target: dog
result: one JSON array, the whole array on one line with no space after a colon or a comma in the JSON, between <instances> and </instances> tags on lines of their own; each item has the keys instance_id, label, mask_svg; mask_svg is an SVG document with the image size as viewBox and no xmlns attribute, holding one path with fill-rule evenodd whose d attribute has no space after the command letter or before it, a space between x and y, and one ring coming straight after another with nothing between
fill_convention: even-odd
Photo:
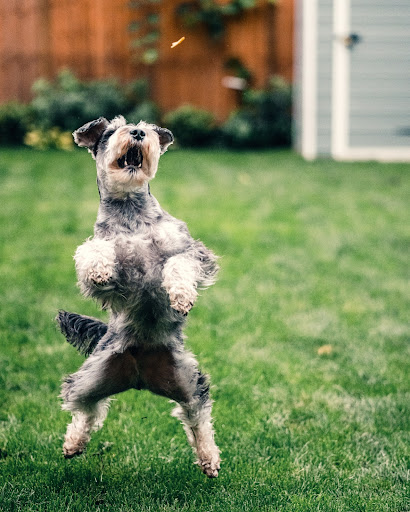
<instances>
[{"instance_id":1,"label":"dog","mask_svg":"<svg viewBox=\"0 0 410 512\"><path fill-rule=\"evenodd\" d=\"M209 478L217 477L220 469L220 451L214 440L208 377L201 372L193 355L185 349L183 331L187 315L197 299L199 289L212 285L218 271L217 257L201 242L192 238L185 223L173 217L162 208L150 191L149 182L156 174L160 157L174 141L173 135L168 129L144 122L129 125L121 115L110 121L102 117L85 124L72 134L77 145L88 149L96 162L100 203L93 236L78 247L74 257L79 286L84 296L96 299L109 313L108 324L97 319L61 310L56 318L67 341L88 357L78 371L65 378L62 387L63 410L72 412L72 422L68 425L63 447L64 457L70 458L84 451L92 433L101 427L107 414L110 396L131 389L147 389L178 403L173 415L180 419L201 469Z\"/></svg>"}]
</instances>

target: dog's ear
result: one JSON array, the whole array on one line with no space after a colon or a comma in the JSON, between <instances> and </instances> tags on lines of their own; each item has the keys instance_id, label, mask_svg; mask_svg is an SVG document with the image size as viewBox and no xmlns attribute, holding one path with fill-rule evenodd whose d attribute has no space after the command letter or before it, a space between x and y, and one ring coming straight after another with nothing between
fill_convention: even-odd
<instances>
[{"instance_id":1,"label":"dog's ear","mask_svg":"<svg viewBox=\"0 0 410 512\"><path fill-rule=\"evenodd\" d=\"M107 119L101 116L99 119L87 123L75 131L73 133L73 137L76 144L81 147L86 147L91 151L105 130L109 123Z\"/></svg>"},{"instance_id":2,"label":"dog's ear","mask_svg":"<svg viewBox=\"0 0 410 512\"><path fill-rule=\"evenodd\" d=\"M153 128L159 136L160 146L161 150L161 154L165 153L170 145L174 142L174 137L171 131L165 128L157 127L159 126L154 125Z\"/></svg>"}]
</instances>

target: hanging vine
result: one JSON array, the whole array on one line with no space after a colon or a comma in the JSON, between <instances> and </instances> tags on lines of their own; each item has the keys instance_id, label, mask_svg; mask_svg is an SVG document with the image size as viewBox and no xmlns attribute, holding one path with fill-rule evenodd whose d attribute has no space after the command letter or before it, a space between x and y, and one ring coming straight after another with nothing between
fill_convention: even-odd
<instances>
[{"instance_id":1,"label":"hanging vine","mask_svg":"<svg viewBox=\"0 0 410 512\"><path fill-rule=\"evenodd\" d=\"M177 7L176 12L183 22L189 29L199 24L205 25L211 38L215 40L222 40L225 34L227 21L233 17L238 16L246 10L255 6L255 0L228 0L223 2L216 0L195 0L183 2Z\"/></svg>"},{"instance_id":2,"label":"hanging vine","mask_svg":"<svg viewBox=\"0 0 410 512\"><path fill-rule=\"evenodd\" d=\"M218 41L222 40L226 32L227 23L233 18L237 17L256 6L257 0L187 0L179 2L175 9L175 13L181 20L184 26L192 29L198 25L204 25L211 39ZM161 0L134 0L129 3L130 8L134 9L138 19L130 24L129 29L135 36L132 44L137 54L139 61L148 64L154 64L159 57L157 45L160 35ZM275 4L277 0L267 0L270 4Z\"/></svg>"},{"instance_id":3,"label":"hanging vine","mask_svg":"<svg viewBox=\"0 0 410 512\"><path fill-rule=\"evenodd\" d=\"M135 56L138 61L148 65L152 65L158 60L159 54L157 46L160 36L160 0L136 0L129 3L129 7L135 11L136 15L136 20L130 23L129 30L134 36L132 46L135 51Z\"/></svg>"}]
</instances>

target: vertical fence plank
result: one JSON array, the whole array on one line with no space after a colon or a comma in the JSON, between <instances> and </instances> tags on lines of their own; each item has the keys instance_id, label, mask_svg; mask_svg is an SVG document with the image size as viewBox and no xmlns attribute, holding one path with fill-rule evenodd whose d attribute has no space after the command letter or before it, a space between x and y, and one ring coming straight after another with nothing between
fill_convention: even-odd
<instances>
[{"instance_id":1,"label":"vertical fence plank","mask_svg":"<svg viewBox=\"0 0 410 512\"><path fill-rule=\"evenodd\" d=\"M273 71L290 80L292 76L293 0L282 0L274 7L265 0L259 0L256 7L229 21L224 40L212 41L203 25L187 30L175 12L182 0L169 0L159 3L161 36L158 44L160 59L152 68L137 63L130 45L134 36L128 30L129 24L138 17L138 10L131 9L127 0L0 0L0 16L4 29L0 34L0 102L12 99L29 100L32 82L40 76L53 77L63 68L70 68L82 79L113 77L126 80L149 76L153 97L165 112L187 102L212 111L220 119L225 118L231 110L237 106L238 94L222 86L222 78L231 72L224 66L229 57L238 57L254 76L254 85L261 87ZM171 43L183 36L187 37L184 43L171 50Z\"/></svg>"}]
</instances>

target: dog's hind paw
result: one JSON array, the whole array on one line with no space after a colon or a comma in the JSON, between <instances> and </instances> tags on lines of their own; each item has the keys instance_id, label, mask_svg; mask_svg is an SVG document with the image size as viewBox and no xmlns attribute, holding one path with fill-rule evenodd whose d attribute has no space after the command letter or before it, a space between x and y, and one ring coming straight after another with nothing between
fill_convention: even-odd
<instances>
[{"instance_id":1,"label":"dog's hind paw","mask_svg":"<svg viewBox=\"0 0 410 512\"><path fill-rule=\"evenodd\" d=\"M63 454L65 459L70 459L83 453L84 449L83 447L73 446L69 446L66 442L63 446Z\"/></svg>"},{"instance_id":2,"label":"dog's hind paw","mask_svg":"<svg viewBox=\"0 0 410 512\"><path fill-rule=\"evenodd\" d=\"M89 433L80 432L76 429L73 423L68 426L68 427L63 446L63 454L66 459L72 458L76 456L80 455L84 452L89 441L90 437Z\"/></svg>"},{"instance_id":3,"label":"dog's hind paw","mask_svg":"<svg viewBox=\"0 0 410 512\"><path fill-rule=\"evenodd\" d=\"M203 473L209 477L210 478L214 478L218 477L219 472L220 468L220 463L206 460L207 461L203 461L199 460L198 463Z\"/></svg>"}]
</instances>

